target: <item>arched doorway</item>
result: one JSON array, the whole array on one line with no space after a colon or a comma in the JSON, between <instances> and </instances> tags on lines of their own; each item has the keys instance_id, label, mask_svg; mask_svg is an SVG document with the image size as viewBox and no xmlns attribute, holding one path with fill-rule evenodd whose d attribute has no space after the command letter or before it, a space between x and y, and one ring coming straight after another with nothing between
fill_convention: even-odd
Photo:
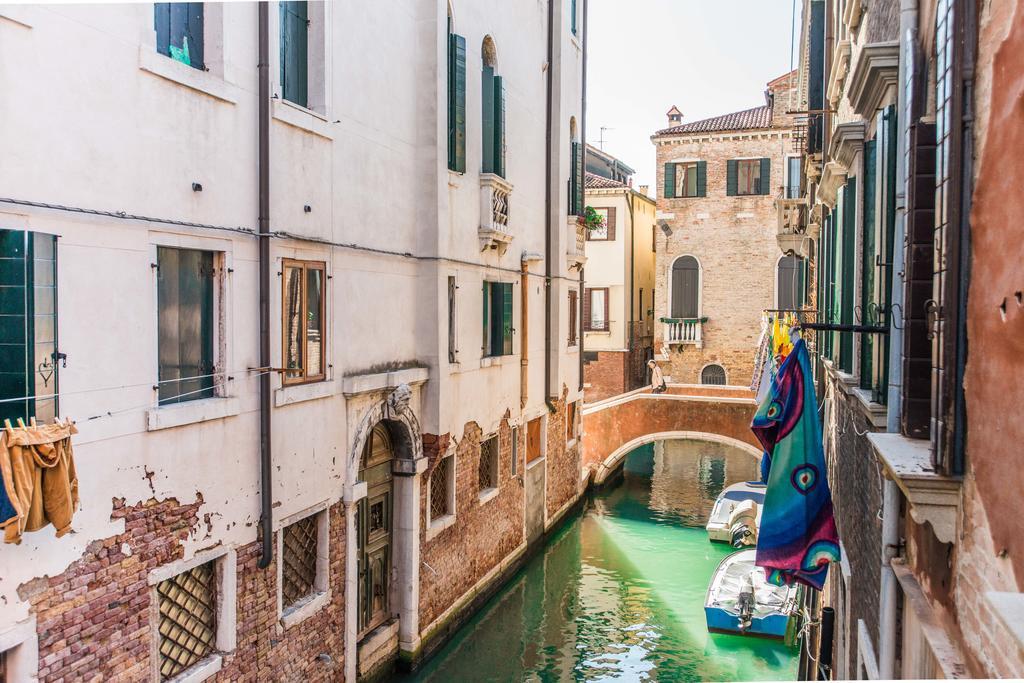
<instances>
[{"instance_id":1,"label":"arched doorway","mask_svg":"<svg viewBox=\"0 0 1024 683\"><path fill-rule=\"evenodd\" d=\"M671 284L671 317L679 319L693 319L699 317L700 277L700 266L696 259L688 254L676 259L672 267Z\"/></svg>"},{"instance_id":2,"label":"arched doorway","mask_svg":"<svg viewBox=\"0 0 1024 683\"><path fill-rule=\"evenodd\" d=\"M367 495L359 501L357 516L358 589L358 628L359 638L387 621L391 614L390 604L393 531L393 469L394 450L390 434L383 422L375 426L365 444L360 465L359 480L367 483Z\"/></svg>"}]
</instances>

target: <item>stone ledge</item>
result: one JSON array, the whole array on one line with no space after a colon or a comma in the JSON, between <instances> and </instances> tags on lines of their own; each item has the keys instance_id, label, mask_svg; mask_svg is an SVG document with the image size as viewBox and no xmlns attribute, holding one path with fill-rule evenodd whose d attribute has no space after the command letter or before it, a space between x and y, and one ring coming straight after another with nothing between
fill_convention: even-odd
<instances>
[{"instance_id":1,"label":"stone ledge","mask_svg":"<svg viewBox=\"0 0 1024 683\"><path fill-rule=\"evenodd\" d=\"M1020 593L989 591L984 594L984 598L992 612L997 618L1007 633L1011 635L1020 649L1024 650L1024 594Z\"/></svg>"},{"instance_id":2,"label":"stone ledge","mask_svg":"<svg viewBox=\"0 0 1024 683\"><path fill-rule=\"evenodd\" d=\"M160 406L146 411L147 425L147 431L154 431L204 422L212 420L235 416L240 413L240 400L235 397L216 397Z\"/></svg>"},{"instance_id":3,"label":"stone ledge","mask_svg":"<svg viewBox=\"0 0 1024 683\"><path fill-rule=\"evenodd\" d=\"M849 80L848 98L855 112L864 119L870 119L881 106L887 92L894 92L898 85L898 78L900 50L898 41L867 44L861 50L857 61Z\"/></svg>"},{"instance_id":4,"label":"stone ledge","mask_svg":"<svg viewBox=\"0 0 1024 683\"><path fill-rule=\"evenodd\" d=\"M404 384L415 386L425 383L429 378L429 369L418 367L379 373L353 375L344 377L342 381L342 393L348 398L362 394L396 388Z\"/></svg>"},{"instance_id":5,"label":"stone ledge","mask_svg":"<svg viewBox=\"0 0 1024 683\"><path fill-rule=\"evenodd\" d=\"M956 679L970 677L966 664L941 617L931 605L909 567L900 558L893 558L891 565L904 596L904 609L912 609L917 619L920 630L935 661L942 673L941 678Z\"/></svg>"}]
</instances>

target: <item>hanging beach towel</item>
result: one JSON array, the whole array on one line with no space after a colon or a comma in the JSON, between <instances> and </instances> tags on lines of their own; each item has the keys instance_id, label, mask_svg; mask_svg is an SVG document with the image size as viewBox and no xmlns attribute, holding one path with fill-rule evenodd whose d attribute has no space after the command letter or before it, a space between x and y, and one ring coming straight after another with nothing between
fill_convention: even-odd
<instances>
[{"instance_id":1,"label":"hanging beach towel","mask_svg":"<svg viewBox=\"0 0 1024 683\"><path fill-rule=\"evenodd\" d=\"M765 568L768 581L779 585L800 582L819 590L823 587L829 563L839 561L840 553L830 490L828 484L811 367L805 341L799 339L779 369L768 394L755 415L751 427L771 461L767 476L767 487L757 545L756 565Z\"/></svg>"}]
</instances>

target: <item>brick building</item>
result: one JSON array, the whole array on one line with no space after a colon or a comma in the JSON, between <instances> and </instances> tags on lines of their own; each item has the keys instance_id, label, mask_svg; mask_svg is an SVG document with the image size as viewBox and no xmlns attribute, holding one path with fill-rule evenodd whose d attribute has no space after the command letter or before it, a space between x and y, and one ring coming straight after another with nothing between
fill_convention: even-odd
<instances>
[{"instance_id":1,"label":"brick building","mask_svg":"<svg viewBox=\"0 0 1024 683\"><path fill-rule=\"evenodd\" d=\"M570 305L580 295L583 114L584 3L398 2L383 3L157 3L0 7L0 61L33 54L31 70L4 70L0 222L0 418L74 418L78 500L70 534L45 526L0 549L0 681L143 680L348 680L420 661L469 617L571 508L581 494L578 406L582 398L577 312Z\"/></svg>"},{"instance_id":2,"label":"brick building","mask_svg":"<svg viewBox=\"0 0 1024 683\"><path fill-rule=\"evenodd\" d=\"M1020 2L976 3L965 0L896 1L810 0L804 3L799 93L806 153L801 192L807 207L805 232L820 236L814 248L819 317L815 338L825 443L844 559L832 573L821 602L835 611L834 651L822 671L832 678L886 678L1018 677L1024 669L1021 614L1022 558L1013 521L1024 468L1019 448L1024 432L1008 411L1021 400L1021 262L1020 193L1010 190L1024 180L1018 153L1024 124L1019 98L1024 47L1024 9Z\"/></svg>"},{"instance_id":3,"label":"brick building","mask_svg":"<svg viewBox=\"0 0 1024 683\"><path fill-rule=\"evenodd\" d=\"M806 248L801 239L784 254L779 241L777 201L793 194L800 178L800 157L794 145L793 117L787 113L795 104L797 79L796 71L769 82L764 105L699 121L684 123L677 107L668 112L670 126L651 136L657 152L659 194L657 204L655 307L655 347L665 375L676 383L750 385L753 353L760 333L763 310L801 308L806 301L806 266L800 250Z\"/></svg>"},{"instance_id":4,"label":"brick building","mask_svg":"<svg viewBox=\"0 0 1024 683\"><path fill-rule=\"evenodd\" d=\"M606 176L623 177L620 170L628 167L602 151L599 158L608 161L586 176L585 203L603 217L603 225L587 232L585 282L582 307L584 334L584 384L586 401L593 402L639 388L648 382L646 361L653 357L653 339L655 254L654 249L655 202L645 194L646 186L635 191L628 182ZM592 148L588 152L588 159L601 152Z\"/></svg>"}]
</instances>

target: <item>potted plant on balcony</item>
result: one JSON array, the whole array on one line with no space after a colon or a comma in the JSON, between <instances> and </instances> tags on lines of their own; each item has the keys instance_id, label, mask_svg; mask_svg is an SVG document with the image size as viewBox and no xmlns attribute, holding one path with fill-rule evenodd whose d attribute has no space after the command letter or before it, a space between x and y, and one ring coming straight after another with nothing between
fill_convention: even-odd
<instances>
[{"instance_id":1,"label":"potted plant on balcony","mask_svg":"<svg viewBox=\"0 0 1024 683\"><path fill-rule=\"evenodd\" d=\"M578 216L578 223L584 227L588 231L600 230L606 226L606 218L599 213L591 206L586 206L582 216Z\"/></svg>"}]
</instances>

